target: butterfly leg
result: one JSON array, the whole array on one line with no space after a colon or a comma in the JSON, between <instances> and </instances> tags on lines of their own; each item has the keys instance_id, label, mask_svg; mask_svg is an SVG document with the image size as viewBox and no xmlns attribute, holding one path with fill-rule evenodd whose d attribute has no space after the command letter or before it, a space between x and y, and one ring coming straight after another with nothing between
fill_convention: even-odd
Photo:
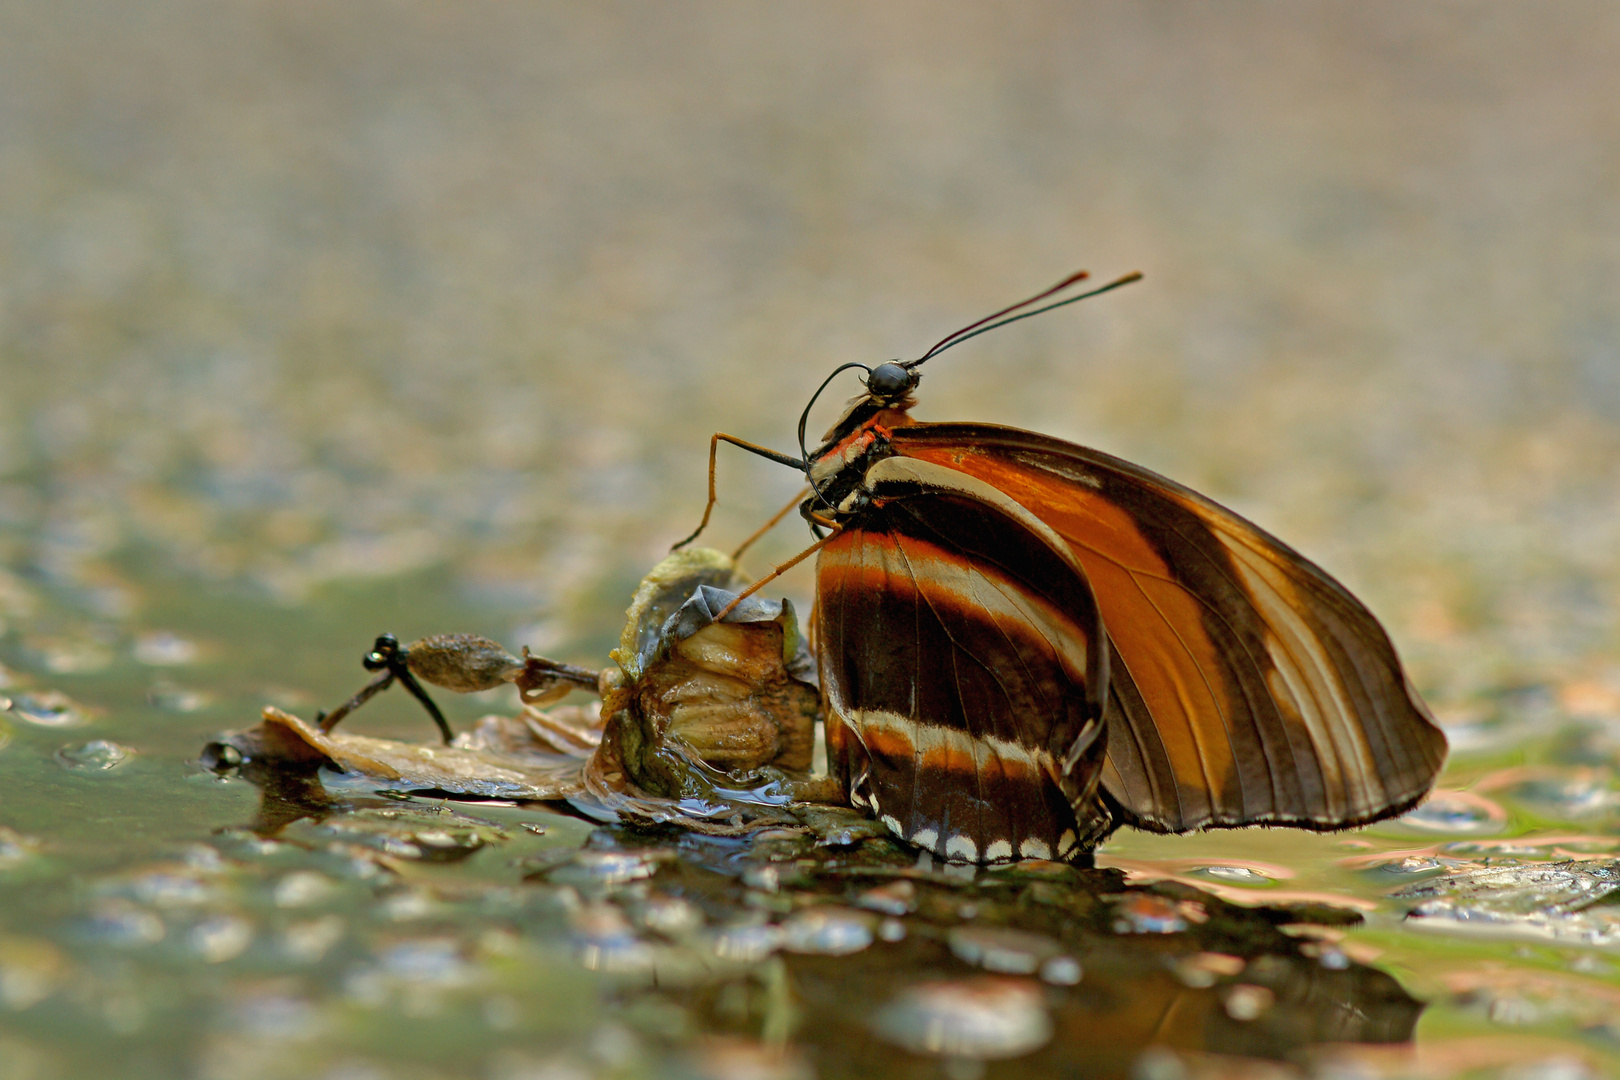
<instances>
[{"instance_id":1,"label":"butterfly leg","mask_svg":"<svg viewBox=\"0 0 1620 1080\"><path fill-rule=\"evenodd\" d=\"M671 547L671 551L679 550L695 540L707 526L717 498L716 487L716 467L717 449L720 442L724 441L755 454L802 471L806 469L805 463L800 460L757 445L724 433L715 433L711 438L708 473L708 498L700 524L694 532Z\"/></svg>"},{"instance_id":2,"label":"butterfly leg","mask_svg":"<svg viewBox=\"0 0 1620 1080\"><path fill-rule=\"evenodd\" d=\"M763 536L778 524L788 513L794 509L812 492L813 488L807 486L799 492L780 510L762 526L751 535L733 552L731 557L733 561L739 560L744 552Z\"/></svg>"},{"instance_id":3,"label":"butterfly leg","mask_svg":"<svg viewBox=\"0 0 1620 1080\"><path fill-rule=\"evenodd\" d=\"M843 531L843 526L828 519L815 519L829 529L828 535L820 539L792 558L774 568L772 572L754 583L739 594L715 616L714 622L721 622L743 601L817 551Z\"/></svg>"}]
</instances>

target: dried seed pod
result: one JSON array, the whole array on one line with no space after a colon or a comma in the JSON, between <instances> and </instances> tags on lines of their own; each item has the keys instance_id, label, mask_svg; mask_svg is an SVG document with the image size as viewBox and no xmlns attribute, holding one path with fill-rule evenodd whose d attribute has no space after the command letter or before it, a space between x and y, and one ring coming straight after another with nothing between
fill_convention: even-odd
<instances>
[{"instance_id":1,"label":"dried seed pod","mask_svg":"<svg viewBox=\"0 0 1620 1080\"><path fill-rule=\"evenodd\" d=\"M616 756L632 780L649 793L672 797L709 794L715 783L744 788L772 779L759 771L769 769L799 777L809 770L819 699L814 666L790 602L749 599L716 621L742 586L731 560L718 552L699 549L679 552L664 560L644 581L630 608L619 648L611 654L623 676L605 680L606 752Z\"/></svg>"},{"instance_id":2,"label":"dried seed pod","mask_svg":"<svg viewBox=\"0 0 1620 1080\"><path fill-rule=\"evenodd\" d=\"M836 788L808 779L819 701L815 670L791 603L750 598L727 611L742 585L729 557L701 549L673 555L655 567L636 592L614 661L600 673L532 656L515 657L488 639L468 634L436 635L404 647L388 634L380 637L364 663L378 676L344 706L310 724L270 708L261 727L231 737L207 756L225 768L250 760L261 775L279 766L304 767L318 760L407 789L521 799L568 799L590 815L673 822L702 832L739 836L759 828L805 828L786 804L803 798L842 801ZM528 706L516 717L489 717L449 747L432 748L332 731L339 719L398 680L441 720L419 682L470 693L513 682ZM562 709L537 709L574 688L592 689L603 697L593 724Z\"/></svg>"}]
</instances>

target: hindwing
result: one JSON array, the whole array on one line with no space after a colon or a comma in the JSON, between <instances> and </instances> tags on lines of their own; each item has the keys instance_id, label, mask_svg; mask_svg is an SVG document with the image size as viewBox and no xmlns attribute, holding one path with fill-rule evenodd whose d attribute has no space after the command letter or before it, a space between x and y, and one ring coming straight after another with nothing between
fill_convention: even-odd
<instances>
[{"instance_id":1,"label":"hindwing","mask_svg":"<svg viewBox=\"0 0 1620 1080\"><path fill-rule=\"evenodd\" d=\"M1127 823L1165 832L1271 822L1324 829L1345 827L1402 812L1426 793L1444 761L1445 739L1407 680L1387 635L1368 610L1325 572L1269 534L1216 503L1148 470L1099 452L1029 432L980 424L916 424L892 430L892 450L906 458L970 474L1024 508L1064 539L1086 571L1113 646L1102 787Z\"/></svg>"},{"instance_id":2,"label":"hindwing","mask_svg":"<svg viewBox=\"0 0 1620 1080\"><path fill-rule=\"evenodd\" d=\"M830 763L856 805L878 817L896 835L947 859L982 862L1071 856L1086 849L1103 749L1099 731L1107 674L1104 635L1084 572L1060 539L1007 499L961 473L893 459L869 469L865 485L873 500L820 550L817 574L817 645L827 719Z\"/></svg>"}]
</instances>

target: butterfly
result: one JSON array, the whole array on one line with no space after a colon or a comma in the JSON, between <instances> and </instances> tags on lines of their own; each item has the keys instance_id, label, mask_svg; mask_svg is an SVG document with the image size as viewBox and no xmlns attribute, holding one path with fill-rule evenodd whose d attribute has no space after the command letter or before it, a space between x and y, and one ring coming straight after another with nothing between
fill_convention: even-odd
<instances>
[{"instance_id":1,"label":"butterfly","mask_svg":"<svg viewBox=\"0 0 1620 1080\"><path fill-rule=\"evenodd\" d=\"M979 334L1135 281L1140 274L1034 308L1087 277L1083 272L950 335L914 361L841 365L822 385L852 367L864 371L864 389L813 451L805 445L808 405L799 423L799 458L717 433L711 441L709 514L714 502L714 453L721 440L804 471L810 490L799 509L819 539L758 584L816 553L814 633L830 767L851 803L879 820L897 837L950 861L988 863L1034 858L1081 861L1120 824L1167 833L1258 824L1337 830L1400 814L1425 796L1445 760L1446 740L1407 677L1386 632L1362 603L1305 556L1220 504L1139 465L1049 436L985 423L921 423L910 416L923 362Z\"/></svg>"}]
</instances>

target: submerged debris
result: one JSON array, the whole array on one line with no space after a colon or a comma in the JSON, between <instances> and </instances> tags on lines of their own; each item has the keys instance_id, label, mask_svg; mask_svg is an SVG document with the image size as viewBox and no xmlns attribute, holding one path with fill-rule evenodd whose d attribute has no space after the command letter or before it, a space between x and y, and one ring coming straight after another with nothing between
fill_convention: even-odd
<instances>
[{"instance_id":1,"label":"submerged debris","mask_svg":"<svg viewBox=\"0 0 1620 1080\"><path fill-rule=\"evenodd\" d=\"M1413 925L1461 931L1480 931L1587 945L1609 945L1620 943L1620 909L1596 905L1620 889L1620 863L1566 862L1561 863L1465 868L1414 884L1392 894L1395 898L1421 900L1407 915Z\"/></svg>"}]
</instances>

